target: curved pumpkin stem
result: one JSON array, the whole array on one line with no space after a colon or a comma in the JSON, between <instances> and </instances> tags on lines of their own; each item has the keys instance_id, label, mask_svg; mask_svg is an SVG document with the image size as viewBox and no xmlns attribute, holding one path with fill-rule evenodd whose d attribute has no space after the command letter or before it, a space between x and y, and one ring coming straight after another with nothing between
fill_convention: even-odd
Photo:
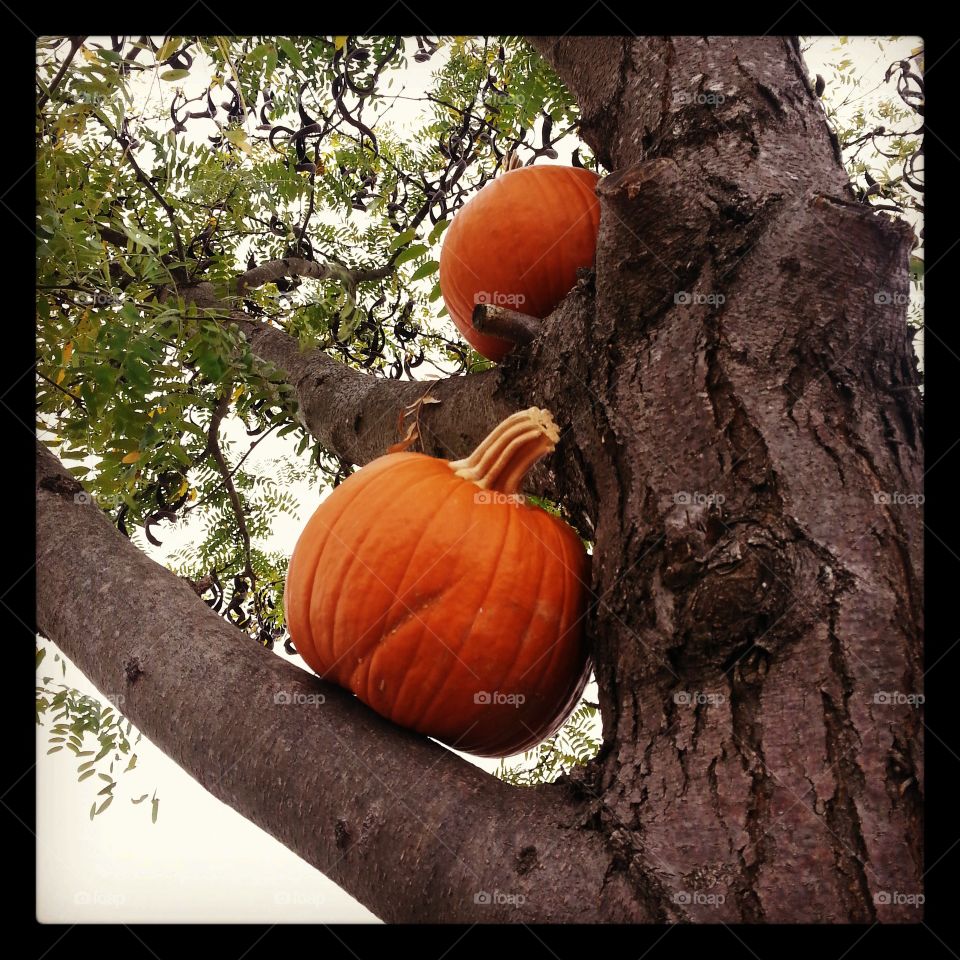
<instances>
[{"instance_id":1,"label":"curved pumpkin stem","mask_svg":"<svg viewBox=\"0 0 960 960\"><path fill-rule=\"evenodd\" d=\"M504 157L503 165L500 173L502 174L519 168L523 166L523 162L518 153L512 150L508 150Z\"/></svg>"},{"instance_id":2,"label":"curved pumpkin stem","mask_svg":"<svg viewBox=\"0 0 960 960\"><path fill-rule=\"evenodd\" d=\"M509 494L517 494L525 476L536 461L554 449L559 437L559 430L549 410L533 407L512 415L500 423L480 444L468 458L448 462L457 476L470 480L482 488Z\"/></svg>"}]
</instances>

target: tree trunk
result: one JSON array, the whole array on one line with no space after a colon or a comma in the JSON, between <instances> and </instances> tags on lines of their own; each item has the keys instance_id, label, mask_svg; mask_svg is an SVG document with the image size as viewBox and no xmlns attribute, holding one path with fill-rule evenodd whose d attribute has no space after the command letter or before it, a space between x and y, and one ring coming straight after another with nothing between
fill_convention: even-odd
<instances>
[{"instance_id":1,"label":"tree trunk","mask_svg":"<svg viewBox=\"0 0 960 960\"><path fill-rule=\"evenodd\" d=\"M566 446L559 491L596 519L594 635L606 749L588 776L605 830L626 846L620 868L632 886L655 892L659 916L719 921L850 921L919 919L915 905L894 902L921 891L922 717L912 700L922 689L921 630L922 471L919 381L905 318L911 229L848 199L847 180L792 40L620 39L605 41L536 41L580 99L585 139L615 172L599 185L603 206L595 295L568 301L529 367L549 367L566 379L560 418L572 421L575 441Z\"/></svg>"},{"instance_id":2,"label":"tree trunk","mask_svg":"<svg viewBox=\"0 0 960 960\"><path fill-rule=\"evenodd\" d=\"M45 454L38 462L38 625L105 691L124 692L130 718L212 792L282 840L385 919L846 922L919 920L912 898L921 892L922 714L915 701L921 691L921 433L918 377L905 318L910 228L853 201L837 151L792 39L573 38L533 40L576 95L582 110L582 133L610 174L599 185L602 213L596 268L544 323L542 336L489 373L437 385L444 402L423 408L427 452L461 455L506 412L536 403L552 410L565 435L534 484L563 502L576 526L595 541L590 621L604 727L601 756L556 785L529 790L507 787L238 638L187 589L120 538L97 512L72 502L77 485ZM244 327L256 350L289 372L310 429L341 454L362 463L383 450L384 428L424 385L372 384L322 358L301 358L284 334ZM289 690L326 693L322 710L291 710L271 697L280 682ZM85 537L88 574L78 577L64 543ZM158 585L142 610L128 607L133 581Z\"/></svg>"}]
</instances>

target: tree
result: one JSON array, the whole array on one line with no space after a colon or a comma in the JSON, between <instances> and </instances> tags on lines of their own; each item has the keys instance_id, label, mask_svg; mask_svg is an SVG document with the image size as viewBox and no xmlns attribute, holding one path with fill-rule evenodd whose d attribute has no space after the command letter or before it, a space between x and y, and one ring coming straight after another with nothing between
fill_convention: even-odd
<instances>
[{"instance_id":1,"label":"tree","mask_svg":"<svg viewBox=\"0 0 960 960\"><path fill-rule=\"evenodd\" d=\"M492 42L455 38L429 97L436 114L408 140L373 115L391 69L405 61L397 38L199 39L118 39L96 52L72 37L40 68L40 417L56 427L60 458L98 456L69 471L38 444L38 627L104 691L122 691L124 714L201 783L388 920L847 921L915 919L921 874L921 397L906 313L912 229L855 194L794 38L537 38ZM232 409L254 435L293 433L333 476L373 459L406 433L431 455L462 456L502 417L533 402L551 409L566 431L533 487L593 543L590 626L604 734L600 755L549 783L523 789L486 775L435 744L386 723L349 697L260 649L282 636L283 559L254 548L283 494L230 466L220 427ZM499 367L482 364L436 324L433 250L452 212L501 165L507 150L547 156L574 126L600 173L602 219L595 268ZM210 510L209 537L179 577L148 559L128 535L140 524L146 537L194 501ZM214 77L195 97L176 92L162 136L153 117L133 117L123 95L141 72L176 84L206 58ZM429 383L430 405L410 369L426 360L454 366L454 374ZM324 710L290 710L283 700L324 690ZM189 120L215 124L208 148L184 136ZM414 60L429 60L438 42L416 37ZM79 478L111 507L91 510ZM343 222L345 208L373 215Z\"/></svg>"}]
</instances>

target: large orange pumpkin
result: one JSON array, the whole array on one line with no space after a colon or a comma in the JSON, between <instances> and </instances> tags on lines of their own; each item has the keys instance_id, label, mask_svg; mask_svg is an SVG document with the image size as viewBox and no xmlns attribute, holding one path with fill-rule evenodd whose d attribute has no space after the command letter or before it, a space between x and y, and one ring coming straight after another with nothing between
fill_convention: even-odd
<instances>
[{"instance_id":1,"label":"large orange pumpkin","mask_svg":"<svg viewBox=\"0 0 960 960\"><path fill-rule=\"evenodd\" d=\"M592 266L595 256L600 213L595 191L598 176L585 168L548 165L517 168L490 181L456 214L444 238L440 256L439 279L444 302L453 321L470 344L486 358L499 362L513 346L509 341L479 333L472 326L472 312L478 303L489 302L540 318L546 317L575 285L577 268Z\"/></svg>"},{"instance_id":2,"label":"large orange pumpkin","mask_svg":"<svg viewBox=\"0 0 960 960\"><path fill-rule=\"evenodd\" d=\"M577 534L566 523L523 501L518 489L532 464L553 448L559 433L548 411L531 408L505 419L467 459L452 462L408 451L381 456L345 480L321 503L303 531L291 558L285 592L285 613L291 637L302 657L319 675L346 688L387 719L436 738L461 751L484 756L507 756L526 750L555 732L578 702L591 667L583 633L588 557Z\"/></svg>"}]
</instances>

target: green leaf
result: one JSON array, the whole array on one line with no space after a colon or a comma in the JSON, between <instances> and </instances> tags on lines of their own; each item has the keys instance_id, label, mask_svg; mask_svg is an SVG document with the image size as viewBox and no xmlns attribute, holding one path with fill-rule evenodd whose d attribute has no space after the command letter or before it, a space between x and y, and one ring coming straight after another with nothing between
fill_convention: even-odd
<instances>
[{"instance_id":1,"label":"green leaf","mask_svg":"<svg viewBox=\"0 0 960 960\"><path fill-rule=\"evenodd\" d=\"M156 247L156 243L154 239L142 231L126 225L122 225L122 230L134 243L147 248L152 249Z\"/></svg>"},{"instance_id":2,"label":"green leaf","mask_svg":"<svg viewBox=\"0 0 960 960\"><path fill-rule=\"evenodd\" d=\"M432 244L436 242L450 224L450 219L438 221L435 225L428 236L428 243Z\"/></svg>"},{"instance_id":3,"label":"green leaf","mask_svg":"<svg viewBox=\"0 0 960 960\"><path fill-rule=\"evenodd\" d=\"M294 44L289 38L283 37L275 37L276 41L281 50L283 51L292 63L296 66L298 70L303 70L303 64L299 53Z\"/></svg>"},{"instance_id":4,"label":"green leaf","mask_svg":"<svg viewBox=\"0 0 960 960\"><path fill-rule=\"evenodd\" d=\"M157 51L155 55L158 63L162 62L170 58L177 50L180 44L179 38L169 37Z\"/></svg>"},{"instance_id":5,"label":"green leaf","mask_svg":"<svg viewBox=\"0 0 960 960\"><path fill-rule=\"evenodd\" d=\"M388 246L389 253L404 245L414 239L416 235L416 228L411 228L400 233Z\"/></svg>"},{"instance_id":6,"label":"green leaf","mask_svg":"<svg viewBox=\"0 0 960 960\"><path fill-rule=\"evenodd\" d=\"M242 127L231 127L223 132L224 137L231 143L247 155L253 155L253 149L248 140L246 132Z\"/></svg>"},{"instance_id":7,"label":"green leaf","mask_svg":"<svg viewBox=\"0 0 960 960\"><path fill-rule=\"evenodd\" d=\"M171 69L160 74L160 79L164 81L171 82L179 81L189 76L189 69Z\"/></svg>"},{"instance_id":8,"label":"green leaf","mask_svg":"<svg viewBox=\"0 0 960 960\"><path fill-rule=\"evenodd\" d=\"M422 244L413 244L398 255L395 261L396 266L423 255L429 252L429 248Z\"/></svg>"},{"instance_id":9,"label":"green leaf","mask_svg":"<svg viewBox=\"0 0 960 960\"><path fill-rule=\"evenodd\" d=\"M247 63L252 63L257 61L266 57L271 47L271 45L267 43L262 43L246 54L245 54L244 58Z\"/></svg>"},{"instance_id":10,"label":"green leaf","mask_svg":"<svg viewBox=\"0 0 960 960\"><path fill-rule=\"evenodd\" d=\"M420 267L415 272L410 278L411 282L421 280L437 271L439 267L439 263L434 260L429 260Z\"/></svg>"}]
</instances>

